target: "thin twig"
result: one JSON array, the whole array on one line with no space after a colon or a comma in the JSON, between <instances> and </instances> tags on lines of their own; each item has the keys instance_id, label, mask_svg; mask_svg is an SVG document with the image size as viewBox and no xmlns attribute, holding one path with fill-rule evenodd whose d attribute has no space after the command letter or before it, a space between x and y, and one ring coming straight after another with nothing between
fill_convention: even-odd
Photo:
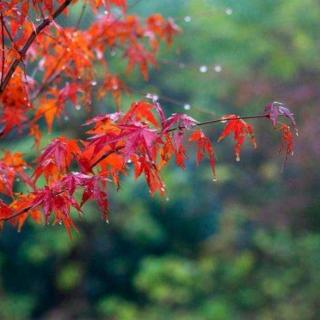
<instances>
[{"instance_id":1,"label":"thin twig","mask_svg":"<svg viewBox=\"0 0 320 320\"><path fill-rule=\"evenodd\" d=\"M246 116L240 117L242 116L237 116L236 118L226 119L222 118L210 120L202 122L197 123L193 126L196 127L204 126L217 123L223 123L229 121L236 120L234 119L239 119L243 120L252 119L266 118L269 116L265 115L256 115L252 116ZM184 127L176 127L171 129L170 129L166 132L172 132L181 129L187 129Z\"/></svg>"},{"instance_id":2,"label":"thin twig","mask_svg":"<svg viewBox=\"0 0 320 320\"><path fill-rule=\"evenodd\" d=\"M76 28L80 28L79 27L84 16L85 11L87 6L87 4L85 1L82 6L80 14L78 20L76 24Z\"/></svg>"}]
</instances>

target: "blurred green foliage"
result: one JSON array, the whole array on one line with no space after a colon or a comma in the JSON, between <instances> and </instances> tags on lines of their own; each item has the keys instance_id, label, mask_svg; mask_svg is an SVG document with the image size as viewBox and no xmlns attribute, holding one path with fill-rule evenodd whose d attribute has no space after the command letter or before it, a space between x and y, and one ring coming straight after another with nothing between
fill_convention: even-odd
<instances>
[{"instance_id":1,"label":"blurred green foliage","mask_svg":"<svg viewBox=\"0 0 320 320\"><path fill-rule=\"evenodd\" d=\"M36 319L189 320L226 320L241 319L284 320L319 319L320 257L320 234L319 171L317 165L320 154L318 138L319 124L316 107L320 99L317 86L320 71L319 54L320 3L316 0L241 0L162 1L143 1L129 10L144 16L156 11L175 18L184 30L173 49L162 49L160 68L151 72L151 80L146 84L135 74L126 79L134 88L170 97L191 104L190 114L200 120L235 112L243 114L260 113L263 105L272 100L286 101L297 115L301 134L297 141L295 157L289 160L283 173L277 151L278 136L263 123L256 123L258 152L245 147L240 164L234 162L230 145L216 146L218 182L212 182L209 165L203 165L196 170L191 152L185 172L171 167L165 173L168 196L150 198L142 180L134 181L132 174L123 179L120 192L110 192L112 210L109 224L103 223L95 206L90 204L85 207L85 218L77 221L79 232L70 240L61 226L36 226L28 223L20 234L8 226L0 234L0 320ZM45 136L44 143L56 135L80 136L79 125L88 115L74 111L66 128L63 118L54 134ZM34 156L31 139L19 136L7 139L0 147L22 150L30 161ZM114 110L112 100L95 103L91 114ZM124 70L121 52L110 62L115 70ZM168 113L184 111L183 107L161 101ZM124 106L140 95L134 94L123 99ZM76 21L80 10L79 5L68 22ZM208 128L207 132L215 139L218 128ZM208 73L198 72L201 65L208 65ZM82 24L88 25L90 17L85 16Z\"/></svg>"}]
</instances>

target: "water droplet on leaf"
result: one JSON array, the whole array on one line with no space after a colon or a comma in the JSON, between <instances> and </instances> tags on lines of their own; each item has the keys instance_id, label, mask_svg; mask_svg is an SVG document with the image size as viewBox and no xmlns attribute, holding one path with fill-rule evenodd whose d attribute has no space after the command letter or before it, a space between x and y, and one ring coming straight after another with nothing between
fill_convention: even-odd
<instances>
[{"instance_id":1,"label":"water droplet on leaf","mask_svg":"<svg viewBox=\"0 0 320 320\"><path fill-rule=\"evenodd\" d=\"M189 104L185 104L184 107L185 110L190 110L191 109L191 105Z\"/></svg>"},{"instance_id":2,"label":"water droplet on leaf","mask_svg":"<svg viewBox=\"0 0 320 320\"><path fill-rule=\"evenodd\" d=\"M227 15L232 15L233 11L231 8L227 8L226 7L225 12Z\"/></svg>"},{"instance_id":3,"label":"water droplet on leaf","mask_svg":"<svg viewBox=\"0 0 320 320\"><path fill-rule=\"evenodd\" d=\"M189 22L191 22L192 18L189 16L185 16L184 19L184 21L188 23Z\"/></svg>"}]
</instances>

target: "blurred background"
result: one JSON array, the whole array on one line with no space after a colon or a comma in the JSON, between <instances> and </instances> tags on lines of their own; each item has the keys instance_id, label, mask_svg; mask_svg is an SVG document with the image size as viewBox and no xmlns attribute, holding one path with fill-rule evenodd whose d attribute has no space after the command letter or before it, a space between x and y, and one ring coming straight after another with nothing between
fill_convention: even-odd
<instances>
[{"instance_id":1,"label":"blurred background","mask_svg":"<svg viewBox=\"0 0 320 320\"><path fill-rule=\"evenodd\" d=\"M183 30L172 48L162 48L157 69L152 70L149 82L144 82L138 72L127 77L121 53L116 50L110 55L110 64L134 90L131 95L122 98L122 107L126 108L143 93L150 92L158 95L167 113L185 112L200 121L216 118L229 113L245 115L260 114L265 104L274 100L286 103L296 115L300 135L296 137L295 156L289 158L282 172L284 156L279 154L280 136L265 120L254 120L258 145L257 151L246 145L239 163L235 162L231 140L216 146L218 182L212 181L209 163L204 163L197 169L191 151L185 172L170 165L164 175L169 193L164 197L150 197L143 180L134 181L132 174L123 179L121 190L110 194L111 209L110 224L105 224L94 204L85 206L85 218L77 223L79 230L70 241L63 227L27 224L20 234L8 225L0 234L0 319L62 319L160 320L297 319L319 319L320 315L320 172L318 164L320 153L319 135L320 69L320 4L318 0L240 0L168 0L144 1L129 1L129 13L146 17L155 12L174 19ZM80 136L79 126L89 115L70 108L68 115L62 116L53 133L44 138L43 145L57 135ZM31 137L20 137L0 143L1 149L22 150L28 159L34 159ZM95 101L91 114L114 111L114 101ZM66 22L71 24L78 19L81 9L80 1ZM221 128L219 124L204 130L215 141ZM92 17L87 12L82 19L82 27L88 25Z\"/></svg>"}]
</instances>

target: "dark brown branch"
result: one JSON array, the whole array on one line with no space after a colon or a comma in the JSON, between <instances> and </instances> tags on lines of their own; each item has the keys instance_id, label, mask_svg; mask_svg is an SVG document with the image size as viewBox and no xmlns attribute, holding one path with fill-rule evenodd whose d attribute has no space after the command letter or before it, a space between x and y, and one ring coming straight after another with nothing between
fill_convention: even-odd
<instances>
[{"instance_id":1,"label":"dark brown branch","mask_svg":"<svg viewBox=\"0 0 320 320\"><path fill-rule=\"evenodd\" d=\"M2 48L1 46L2 51L2 55L1 70L1 76L0 85L2 84L3 80L4 73L5 59L5 48L4 31L4 22L3 15L2 12L0 17L1 19L1 40Z\"/></svg>"},{"instance_id":2,"label":"dark brown branch","mask_svg":"<svg viewBox=\"0 0 320 320\"><path fill-rule=\"evenodd\" d=\"M33 208L33 206L29 206L22 210L17 212L14 214L10 216L2 218L0 218L0 222L4 221L8 221L13 219L25 213L26 213Z\"/></svg>"},{"instance_id":3,"label":"dark brown branch","mask_svg":"<svg viewBox=\"0 0 320 320\"><path fill-rule=\"evenodd\" d=\"M39 33L44 29L64 11L72 1L73 0L65 0L60 6L54 13L50 19L48 18L44 19L40 25L38 25L36 29L32 32L21 50L19 51L20 57L19 59L15 59L11 65L3 80L3 81L0 86L0 94L4 91L16 69L32 44L36 38Z\"/></svg>"}]
</instances>

